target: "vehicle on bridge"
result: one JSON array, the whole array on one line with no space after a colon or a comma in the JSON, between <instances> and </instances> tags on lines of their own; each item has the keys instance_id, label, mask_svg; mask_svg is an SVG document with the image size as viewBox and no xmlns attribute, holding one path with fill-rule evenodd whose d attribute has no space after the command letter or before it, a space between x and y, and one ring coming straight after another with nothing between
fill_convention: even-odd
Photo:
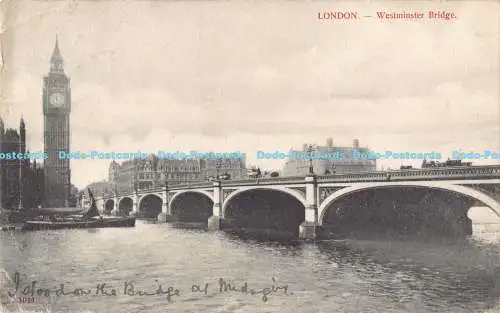
<instances>
[{"instance_id":1,"label":"vehicle on bridge","mask_svg":"<svg viewBox=\"0 0 500 313\"><path fill-rule=\"evenodd\" d=\"M422 168L427 168L446 167L459 167L472 166L472 162L462 162L462 160L452 160L448 159L447 161L443 162L435 161L431 161L427 162L425 159L422 164Z\"/></svg>"},{"instance_id":2,"label":"vehicle on bridge","mask_svg":"<svg viewBox=\"0 0 500 313\"><path fill-rule=\"evenodd\" d=\"M210 182L220 180L229 180L231 179L231 175L227 173L223 174L218 176L219 177L211 176L206 179Z\"/></svg>"},{"instance_id":3,"label":"vehicle on bridge","mask_svg":"<svg viewBox=\"0 0 500 313\"><path fill-rule=\"evenodd\" d=\"M247 176L252 179L261 178L262 175L261 172L260 168L253 167L253 168L247 170Z\"/></svg>"}]
</instances>

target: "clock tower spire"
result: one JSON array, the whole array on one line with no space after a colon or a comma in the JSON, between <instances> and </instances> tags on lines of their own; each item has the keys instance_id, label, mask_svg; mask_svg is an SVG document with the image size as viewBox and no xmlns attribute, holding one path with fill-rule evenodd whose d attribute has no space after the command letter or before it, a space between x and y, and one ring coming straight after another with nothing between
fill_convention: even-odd
<instances>
[{"instance_id":1,"label":"clock tower spire","mask_svg":"<svg viewBox=\"0 0 500 313\"><path fill-rule=\"evenodd\" d=\"M44 149L47 154L48 158L44 160L45 189L44 202L44 207L61 207L66 206L70 196L70 164L69 159L61 159L58 153L63 152L69 153L70 149L70 125L71 95L70 80L64 72L62 55L60 51L58 38L56 34L56 41L50 61L50 69L48 75L43 78L43 97L44 129Z\"/></svg>"},{"instance_id":2,"label":"clock tower spire","mask_svg":"<svg viewBox=\"0 0 500 313\"><path fill-rule=\"evenodd\" d=\"M50 63L51 67L50 68L50 72L53 73L64 73L63 62L63 61L59 48L59 46L58 37L56 33L56 39L55 44Z\"/></svg>"}]
</instances>

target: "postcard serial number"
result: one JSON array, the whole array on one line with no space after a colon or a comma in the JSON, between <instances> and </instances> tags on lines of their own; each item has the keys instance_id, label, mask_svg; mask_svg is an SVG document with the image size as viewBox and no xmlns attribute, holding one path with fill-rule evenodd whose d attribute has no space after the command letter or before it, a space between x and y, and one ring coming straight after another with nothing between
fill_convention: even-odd
<instances>
[{"instance_id":1,"label":"postcard serial number","mask_svg":"<svg viewBox=\"0 0 500 313\"><path fill-rule=\"evenodd\" d=\"M33 303L35 302L35 298L34 297L30 297L22 296L23 297L18 297L18 302L21 303L25 304L28 303Z\"/></svg>"}]
</instances>

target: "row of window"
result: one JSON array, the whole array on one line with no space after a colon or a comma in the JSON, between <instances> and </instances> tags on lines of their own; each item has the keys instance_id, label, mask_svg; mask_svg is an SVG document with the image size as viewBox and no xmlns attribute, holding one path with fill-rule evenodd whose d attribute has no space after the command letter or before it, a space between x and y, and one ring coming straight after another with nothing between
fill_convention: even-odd
<instances>
[{"instance_id":1,"label":"row of window","mask_svg":"<svg viewBox=\"0 0 500 313\"><path fill-rule=\"evenodd\" d=\"M53 62L55 63L51 63L51 68L52 70L61 71L63 70L63 64L60 62Z\"/></svg>"},{"instance_id":2,"label":"row of window","mask_svg":"<svg viewBox=\"0 0 500 313\"><path fill-rule=\"evenodd\" d=\"M163 167L158 171L154 171L148 167L147 170L138 168L137 172L141 175L152 175L156 174L158 178L163 172L172 173L194 173L198 174L204 171L216 171L216 168L211 168L189 167ZM122 170L114 171L116 170L111 170L109 175L113 177L126 176L131 176L131 174L135 172L131 168L126 170ZM218 169L225 170L240 170L240 168L226 167L221 167ZM149 176L152 177L154 176Z\"/></svg>"},{"instance_id":3,"label":"row of window","mask_svg":"<svg viewBox=\"0 0 500 313\"><path fill-rule=\"evenodd\" d=\"M55 132L57 133L53 133L49 136L47 136L46 140L46 144L50 146L61 147L65 147L69 146L69 137L67 136L65 136L65 134L61 132Z\"/></svg>"},{"instance_id":4,"label":"row of window","mask_svg":"<svg viewBox=\"0 0 500 313\"><path fill-rule=\"evenodd\" d=\"M362 160L362 159L347 158L345 159L340 160L328 159L313 159L314 164L315 163L333 163L336 165L340 165L363 164L371 164L375 162L375 160L370 159L366 159ZM298 164L309 163L309 159L294 159L292 160L288 160L287 163L293 163Z\"/></svg>"},{"instance_id":5,"label":"row of window","mask_svg":"<svg viewBox=\"0 0 500 313\"><path fill-rule=\"evenodd\" d=\"M167 173L166 172L165 176L160 174L161 173L156 173L156 175L149 173L140 173L138 176L139 179L155 179L153 178L159 179L166 176L167 179L186 178L190 178L195 179L200 177L200 173L195 174Z\"/></svg>"},{"instance_id":6,"label":"row of window","mask_svg":"<svg viewBox=\"0 0 500 313\"><path fill-rule=\"evenodd\" d=\"M171 166L173 167L159 167L160 171L175 172L175 171L182 172L200 172L200 168L198 167L175 167Z\"/></svg>"},{"instance_id":7,"label":"row of window","mask_svg":"<svg viewBox=\"0 0 500 313\"><path fill-rule=\"evenodd\" d=\"M54 89L65 90L66 88L66 84L62 84L54 82L50 85L51 90L52 89Z\"/></svg>"},{"instance_id":8,"label":"row of window","mask_svg":"<svg viewBox=\"0 0 500 313\"><path fill-rule=\"evenodd\" d=\"M6 178L9 180L17 180L19 177L19 168L17 167L16 169L8 171L6 171Z\"/></svg>"},{"instance_id":9,"label":"row of window","mask_svg":"<svg viewBox=\"0 0 500 313\"><path fill-rule=\"evenodd\" d=\"M7 194L17 194L19 190L18 184L8 184L6 187Z\"/></svg>"}]
</instances>

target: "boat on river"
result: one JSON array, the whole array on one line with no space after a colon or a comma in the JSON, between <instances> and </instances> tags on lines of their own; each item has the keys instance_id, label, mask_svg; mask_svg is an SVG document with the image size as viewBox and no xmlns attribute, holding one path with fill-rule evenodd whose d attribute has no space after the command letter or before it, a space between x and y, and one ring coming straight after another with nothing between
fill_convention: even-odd
<instances>
[{"instance_id":1,"label":"boat on river","mask_svg":"<svg viewBox=\"0 0 500 313\"><path fill-rule=\"evenodd\" d=\"M85 228L125 227L135 227L135 217L101 216L98 211L93 195L90 190L88 190L91 201L90 208L82 214L75 214L62 217L58 217L54 215L43 215L31 220L25 221L23 224L22 230L49 230L62 229Z\"/></svg>"},{"instance_id":2,"label":"boat on river","mask_svg":"<svg viewBox=\"0 0 500 313\"><path fill-rule=\"evenodd\" d=\"M61 229L84 228L94 228L117 227L135 227L135 217L116 217L98 216L100 217L78 218L41 218L24 222L22 230L52 230Z\"/></svg>"}]
</instances>

